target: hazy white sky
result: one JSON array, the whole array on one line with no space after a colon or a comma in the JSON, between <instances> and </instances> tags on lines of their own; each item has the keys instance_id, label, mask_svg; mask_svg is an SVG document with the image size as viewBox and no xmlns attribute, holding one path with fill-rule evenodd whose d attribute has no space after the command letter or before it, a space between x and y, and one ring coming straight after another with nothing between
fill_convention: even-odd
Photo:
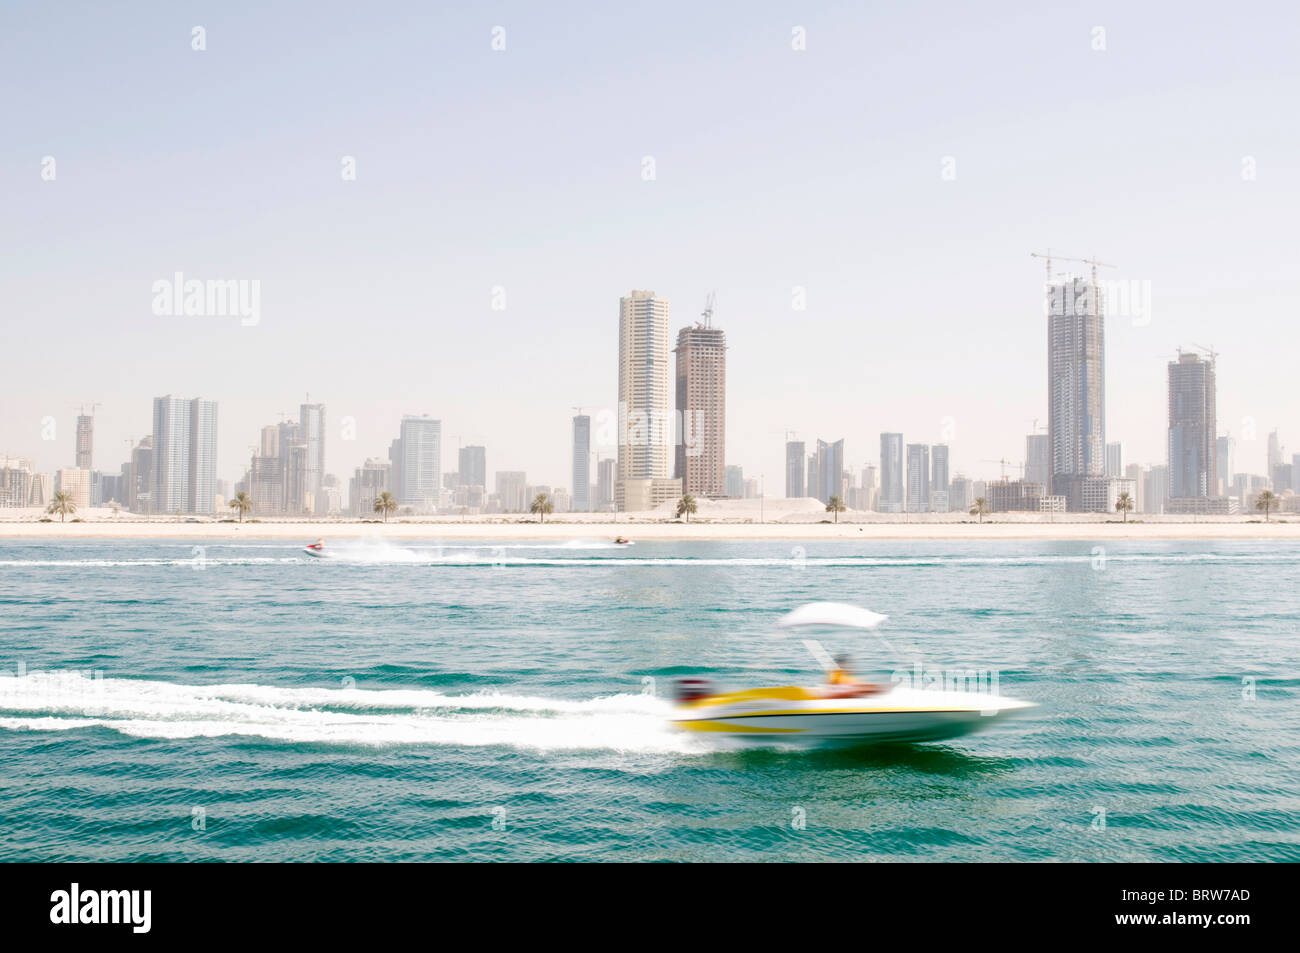
<instances>
[{"instance_id":1,"label":"hazy white sky","mask_svg":"<svg viewBox=\"0 0 1300 953\"><path fill-rule=\"evenodd\" d=\"M695 319L711 289L730 345L728 459L782 493L783 431L846 441L846 464L875 462L882 429L922 443L950 437L953 470L995 477L1000 456L1020 461L1033 418L1046 425L1046 344L1038 250L1115 262L1106 277L1151 283L1151 319L1108 322L1107 438L1124 442L1127 462L1164 462L1166 361L1194 342L1218 349L1220 429L1242 436L1237 467L1262 473L1268 429L1300 452L1300 397L1294 359L1300 292L1294 224L1300 211L1300 135L1295 118L1300 18L1295 3L862 4L840 3L470 4L384 3L6 3L0 10L0 452L33 456L44 470L71 464L76 407L98 401L96 467L114 472L151 422L151 397L171 392L220 400L219 475L237 479L261 428L310 397L328 404L327 469L345 478L365 456L383 456L404 412L442 418L445 470L455 469L456 441L486 444L488 469L526 469L532 482L569 486L570 409L611 407L616 398L618 296L638 287L672 299L674 329ZM261 320L155 316L151 284L180 271L190 278L260 280ZM341 417L356 417L356 440L340 440ZM356 157L356 181L342 179L342 157ZM42 440L42 418L57 419L56 440ZM793 287L806 288L807 310L792 308ZM192 50L192 27L204 27L206 50ZM493 288L505 289L506 310L492 310ZM805 29L806 50L791 49L794 28ZM643 180L644 156L655 158L655 180ZM42 179L43 158L55 159L55 180Z\"/></svg>"}]
</instances>

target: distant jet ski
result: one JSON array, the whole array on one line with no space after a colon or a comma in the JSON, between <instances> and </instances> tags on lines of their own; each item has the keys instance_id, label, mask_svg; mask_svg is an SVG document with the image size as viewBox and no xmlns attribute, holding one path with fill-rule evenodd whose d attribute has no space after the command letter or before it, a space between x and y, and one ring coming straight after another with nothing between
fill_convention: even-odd
<instances>
[{"instance_id":1,"label":"distant jet ski","mask_svg":"<svg viewBox=\"0 0 1300 953\"><path fill-rule=\"evenodd\" d=\"M319 558L326 556L323 540L318 539L316 542L309 544L305 547L305 551L308 555Z\"/></svg>"},{"instance_id":2,"label":"distant jet ski","mask_svg":"<svg viewBox=\"0 0 1300 953\"><path fill-rule=\"evenodd\" d=\"M621 545L633 545L632 541L624 537L620 536L614 540L614 544Z\"/></svg>"}]
</instances>

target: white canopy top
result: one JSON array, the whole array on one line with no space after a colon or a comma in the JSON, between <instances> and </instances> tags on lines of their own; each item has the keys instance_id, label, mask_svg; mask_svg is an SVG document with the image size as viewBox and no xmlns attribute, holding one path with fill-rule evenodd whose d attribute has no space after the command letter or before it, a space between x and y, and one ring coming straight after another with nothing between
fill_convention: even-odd
<instances>
[{"instance_id":1,"label":"white canopy top","mask_svg":"<svg viewBox=\"0 0 1300 953\"><path fill-rule=\"evenodd\" d=\"M865 609L846 604L823 602L804 605L786 615L779 623L783 628L828 627L863 629L874 629L886 621L888 617Z\"/></svg>"}]
</instances>

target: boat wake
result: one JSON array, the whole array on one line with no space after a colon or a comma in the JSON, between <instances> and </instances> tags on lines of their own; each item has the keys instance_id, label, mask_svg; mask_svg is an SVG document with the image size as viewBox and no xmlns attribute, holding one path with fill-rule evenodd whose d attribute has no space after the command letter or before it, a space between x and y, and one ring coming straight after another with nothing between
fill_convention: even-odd
<instances>
[{"instance_id":1,"label":"boat wake","mask_svg":"<svg viewBox=\"0 0 1300 953\"><path fill-rule=\"evenodd\" d=\"M45 672L0 676L0 731L67 731L103 727L133 737L171 739L247 736L289 743L376 746L503 746L541 750L607 750L644 753L694 753L705 750L698 740L673 732L667 725L670 703L644 694L619 694L576 700L492 693L453 695L418 689L292 688L253 684L187 685L160 681L89 677L81 673Z\"/></svg>"}]
</instances>

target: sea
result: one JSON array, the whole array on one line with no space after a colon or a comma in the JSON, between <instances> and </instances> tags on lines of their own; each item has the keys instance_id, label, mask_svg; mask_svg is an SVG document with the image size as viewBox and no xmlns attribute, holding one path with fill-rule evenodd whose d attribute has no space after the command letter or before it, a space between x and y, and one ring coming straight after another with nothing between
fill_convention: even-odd
<instances>
[{"instance_id":1,"label":"sea","mask_svg":"<svg viewBox=\"0 0 1300 953\"><path fill-rule=\"evenodd\" d=\"M311 558L297 542L269 540L0 540L0 861L1300 861L1300 543L1271 541L1107 541L1101 528L1096 541L636 541L628 548L603 539L327 541L328 558ZM824 651L850 653L864 677L969 685L1038 703L1024 715L954 741L838 750L793 748L675 732L669 724L674 679L703 676L726 688L816 683L824 677L814 654L776 625L785 612L812 601L848 602L889 616L879 633L821 634Z\"/></svg>"}]
</instances>

